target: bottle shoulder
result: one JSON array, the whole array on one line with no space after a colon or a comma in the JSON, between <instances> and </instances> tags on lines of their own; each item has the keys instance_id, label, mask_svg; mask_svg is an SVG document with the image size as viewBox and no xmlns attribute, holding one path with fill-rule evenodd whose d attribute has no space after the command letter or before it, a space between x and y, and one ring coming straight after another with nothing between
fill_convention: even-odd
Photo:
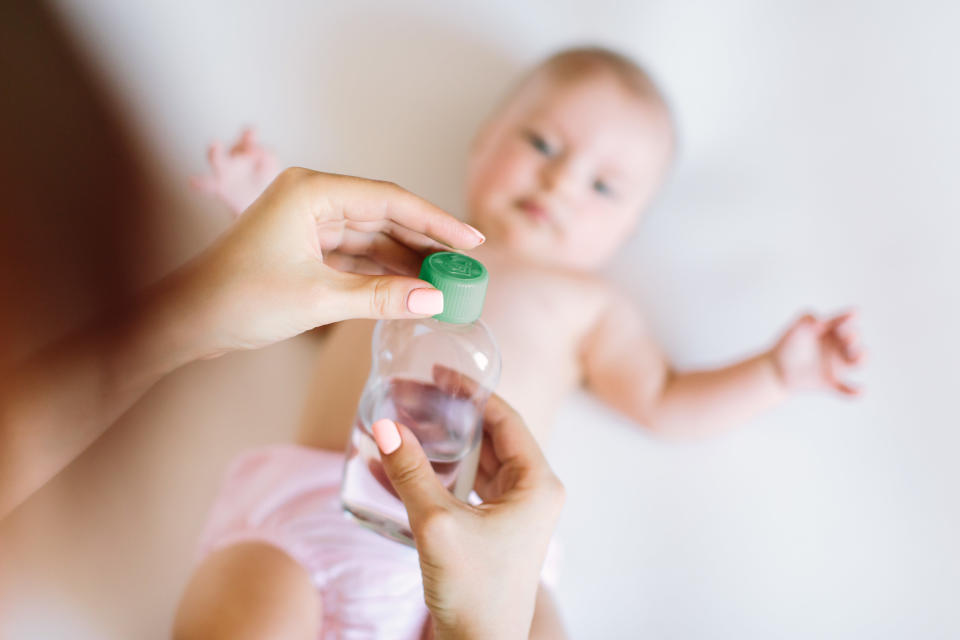
<instances>
[{"instance_id":1,"label":"bottle shoulder","mask_svg":"<svg viewBox=\"0 0 960 640\"><path fill-rule=\"evenodd\" d=\"M486 324L479 320L472 323L462 324L447 323L431 318L419 319L392 319L378 321L372 342L374 352L392 358L399 357L401 353L416 350L425 356L429 353L437 355L441 361L455 362L464 356L478 365L485 377L493 376L498 379L501 366L501 358L496 340ZM483 354L481 359L476 354Z\"/></svg>"},{"instance_id":2,"label":"bottle shoulder","mask_svg":"<svg viewBox=\"0 0 960 640\"><path fill-rule=\"evenodd\" d=\"M378 321L374 335L375 340L433 335L442 336L449 336L482 344L488 344L496 348L496 341L488 326L481 319L470 323L457 324L440 321L432 318L422 319L388 319Z\"/></svg>"}]
</instances>

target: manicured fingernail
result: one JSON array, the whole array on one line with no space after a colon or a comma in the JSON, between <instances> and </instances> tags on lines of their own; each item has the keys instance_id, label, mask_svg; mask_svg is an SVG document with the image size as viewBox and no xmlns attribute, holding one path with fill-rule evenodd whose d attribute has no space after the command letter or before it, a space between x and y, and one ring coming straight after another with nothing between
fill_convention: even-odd
<instances>
[{"instance_id":1,"label":"manicured fingernail","mask_svg":"<svg viewBox=\"0 0 960 640\"><path fill-rule=\"evenodd\" d=\"M442 313L444 307L443 300L443 295L441 291L437 289L422 288L413 290L408 294L407 303L407 309L414 314L435 315Z\"/></svg>"},{"instance_id":2,"label":"manicured fingernail","mask_svg":"<svg viewBox=\"0 0 960 640\"><path fill-rule=\"evenodd\" d=\"M474 227L468 224L466 226L471 229L472 232L476 235L479 240L479 244L483 244L486 239L484 235L478 230Z\"/></svg>"},{"instance_id":3,"label":"manicured fingernail","mask_svg":"<svg viewBox=\"0 0 960 640\"><path fill-rule=\"evenodd\" d=\"M401 444L401 437L396 425L394 422L388 419L381 419L373 423L372 427L373 435L378 447L383 454L388 455L397 450Z\"/></svg>"}]
</instances>

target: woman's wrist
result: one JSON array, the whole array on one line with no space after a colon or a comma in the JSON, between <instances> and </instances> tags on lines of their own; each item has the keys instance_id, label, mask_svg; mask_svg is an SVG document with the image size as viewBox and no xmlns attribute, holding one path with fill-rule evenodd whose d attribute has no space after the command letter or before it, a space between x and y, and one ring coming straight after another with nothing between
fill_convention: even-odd
<instances>
[{"instance_id":1,"label":"woman's wrist","mask_svg":"<svg viewBox=\"0 0 960 640\"><path fill-rule=\"evenodd\" d=\"M473 610L453 616L445 615L446 621L438 620L438 616L431 614L435 640L524 640L528 637L535 608L535 596L528 604L522 604L518 601L513 602L512 606L490 607L488 602L475 602Z\"/></svg>"},{"instance_id":2,"label":"woman's wrist","mask_svg":"<svg viewBox=\"0 0 960 640\"><path fill-rule=\"evenodd\" d=\"M120 361L119 369L129 371L140 371L149 376L163 376L191 362L216 355L207 318L210 314L205 308L210 302L190 293L188 274L178 271L165 278L145 292L120 333L120 339L114 352Z\"/></svg>"},{"instance_id":3,"label":"woman's wrist","mask_svg":"<svg viewBox=\"0 0 960 640\"><path fill-rule=\"evenodd\" d=\"M498 640L502 639L519 640L527 638L526 634L509 634L505 635L481 629L474 628L470 625L462 625L450 627L441 626L434 622L434 631L433 640Z\"/></svg>"}]
</instances>

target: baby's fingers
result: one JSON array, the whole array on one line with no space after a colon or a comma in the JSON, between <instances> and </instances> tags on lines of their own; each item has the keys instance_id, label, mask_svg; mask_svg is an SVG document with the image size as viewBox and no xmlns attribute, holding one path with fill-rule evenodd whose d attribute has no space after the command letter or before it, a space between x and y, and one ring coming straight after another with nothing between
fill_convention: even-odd
<instances>
[{"instance_id":1,"label":"baby's fingers","mask_svg":"<svg viewBox=\"0 0 960 640\"><path fill-rule=\"evenodd\" d=\"M834 389L845 395L853 397L858 396L862 394L862 389L839 380L833 383Z\"/></svg>"},{"instance_id":2,"label":"baby's fingers","mask_svg":"<svg viewBox=\"0 0 960 640\"><path fill-rule=\"evenodd\" d=\"M862 347L860 334L854 326L855 312L849 312L831 320L829 324L831 330L830 335L842 355L843 360L848 364L853 365L859 364L865 358L865 351Z\"/></svg>"},{"instance_id":3,"label":"baby's fingers","mask_svg":"<svg viewBox=\"0 0 960 640\"><path fill-rule=\"evenodd\" d=\"M219 178L221 174L225 158L225 153L220 142L215 140L209 147L208 150L207 157L215 178Z\"/></svg>"},{"instance_id":4,"label":"baby's fingers","mask_svg":"<svg viewBox=\"0 0 960 640\"><path fill-rule=\"evenodd\" d=\"M257 143L257 134L255 128L249 127L244 129L239 139L230 150L231 154L235 154L250 150L256 147Z\"/></svg>"},{"instance_id":5,"label":"baby's fingers","mask_svg":"<svg viewBox=\"0 0 960 640\"><path fill-rule=\"evenodd\" d=\"M858 396L862 393L862 389L858 386L841 379L840 375L849 369L851 362L845 357L840 360L834 360L828 367L826 374L826 380L829 386L841 394L849 396Z\"/></svg>"},{"instance_id":6,"label":"baby's fingers","mask_svg":"<svg viewBox=\"0 0 960 640\"><path fill-rule=\"evenodd\" d=\"M846 336L855 333L855 324L858 314L856 310L850 310L833 317L826 322L825 327L826 331L835 333L839 336Z\"/></svg>"},{"instance_id":7,"label":"baby's fingers","mask_svg":"<svg viewBox=\"0 0 960 640\"><path fill-rule=\"evenodd\" d=\"M801 331L808 330L815 330L819 328L820 321L812 314L808 313L796 319L786 332L789 334L794 334Z\"/></svg>"},{"instance_id":8,"label":"baby's fingers","mask_svg":"<svg viewBox=\"0 0 960 640\"><path fill-rule=\"evenodd\" d=\"M203 193L210 194L217 194L217 180L211 176L204 175L202 176L191 176L189 179L189 183L192 188Z\"/></svg>"},{"instance_id":9,"label":"baby's fingers","mask_svg":"<svg viewBox=\"0 0 960 640\"><path fill-rule=\"evenodd\" d=\"M862 364L865 360L867 355L867 351L857 344L845 344L842 353L844 362L849 365L854 366Z\"/></svg>"}]
</instances>

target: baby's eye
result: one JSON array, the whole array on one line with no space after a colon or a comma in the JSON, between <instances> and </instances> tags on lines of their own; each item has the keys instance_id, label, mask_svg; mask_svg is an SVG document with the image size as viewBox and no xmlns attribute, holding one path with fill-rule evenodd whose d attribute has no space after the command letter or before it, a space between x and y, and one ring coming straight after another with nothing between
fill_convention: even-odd
<instances>
[{"instance_id":1,"label":"baby's eye","mask_svg":"<svg viewBox=\"0 0 960 640\"><path fill-rule=\"evenodd\" d=\"M527 137L532 146L539 152L544 155L547 156L553 155L554 151L552 147L539 135L533 131L527 133Z\"/></svg>"},{"instance_id":2,"label":"baby's eye","mask_svg":"<svg viewBox=\"0 0 960 640\"><path fill-rule=\"evenodd\" d=\"M597 193L609 196L613 194L611 187L604 181L599 179L594 181L593 186L593 190Z\"/></svg>"}]
</instances>

